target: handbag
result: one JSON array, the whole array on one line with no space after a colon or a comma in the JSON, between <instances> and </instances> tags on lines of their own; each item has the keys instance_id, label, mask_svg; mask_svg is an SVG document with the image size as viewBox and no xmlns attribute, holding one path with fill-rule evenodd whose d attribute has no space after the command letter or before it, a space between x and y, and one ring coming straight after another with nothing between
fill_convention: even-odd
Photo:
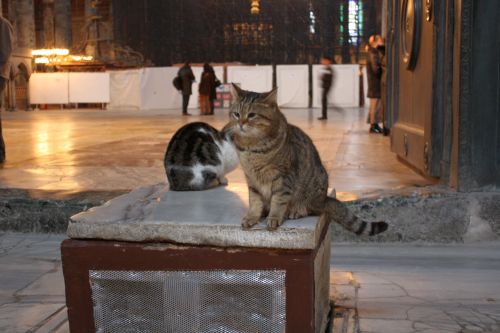
<instances>
[{"instance_id":1,"label":"handbag","mask_svg":"<svg viewBox=\"0 0 500 333\"><path fill-rule=\"evenodd\" d=\"M180 76L176 76L173 80L172 82L174 87L178 90L182 90L182 80Z\"/></svg>"}]
</instances>

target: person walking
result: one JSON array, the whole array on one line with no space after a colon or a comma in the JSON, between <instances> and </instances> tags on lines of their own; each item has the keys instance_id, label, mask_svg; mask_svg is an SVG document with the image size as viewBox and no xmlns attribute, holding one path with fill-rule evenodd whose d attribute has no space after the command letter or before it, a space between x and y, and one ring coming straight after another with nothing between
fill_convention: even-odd
<instances>
[{"instance_id":1,"label":"person walking","mask_svg":"<svg viewBox=\"0 0 500 333\"><path fill-rule=\"evenodd\" d=\"M382 44L382 38L378 35L372 35L369 39L367 62L367 75L368 87L369 109L368 120L370 124L369 133L382 133L382 130L378 124L378 117L377 113L380 107L381 89L381 84L382 68L380 58L380 52L377 47Z\"/></svg>"},{"instance_id":2,"label":"person walking","mask_svg":"<svg viewBox=\"0 0 500 333\"><path fill-rule=\"evenodd\" d=\"M182 112L183 115L191 115L187 112L190 96L192 93L192 84L195 80L195 78L190 65L189 61L186 61L184 65L180 68L177 75L181 78L182 86L181 92L183 97L183 101Z\"/></svg>"},{"instance_id":3,"label":"person walking","mask_svg":"<svg viewBox=\"0 0 500 333\"><path fill-rule=\"evenodd\" d=\"M12 26L9 21L4 18L0 12L0 110L2 106L4 91L10 76L11 68L11 58L13 47L13 30ZM3 137L2 128L1 115L0 118L0 163L4 163L6 154L5 149L5 145Z\"/></svg>"},{"instance_id":4,"label":"person walking","mask_svg":"<svg viewBox=\"0 0 500 333\"><path fill-rule=\"evenodd\" d=\"M332 85L333 81L333 70L331 66L332 60L328 57L323 56L320 62L323 66L324 65L321 71L320 77L321 81L322 93L322 116L317 119L319 120L327 120L328 95Z\"/></svg>"},{"instance_id":5,"label":"person walking","mask_svg":"<svg viewBox=\"0 0 500 333\"><path fill-rule=\"evenodd\" d=\"M210 99L212 92L212 90L215 91L215 74L213 70L209 64L205 62L201 76L199 87L199 99L200 115L208 115L213 114L210 103Z\"/></svg>"}]
</instances>

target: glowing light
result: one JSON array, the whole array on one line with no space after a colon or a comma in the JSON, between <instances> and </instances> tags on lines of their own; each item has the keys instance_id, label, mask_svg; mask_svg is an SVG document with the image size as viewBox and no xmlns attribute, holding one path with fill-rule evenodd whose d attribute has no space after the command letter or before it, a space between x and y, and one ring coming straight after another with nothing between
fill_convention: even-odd
<instances>
[{"instance_id":1,"label":"glowing light","mask_svg":"<svg viewBox=\"0 0 500 333\"><path fill-rule=\"evenodd\" d=\"M69 50L65 49L42 49L40 50L32 50L32 54L34 57L34 62L37 64L41 64L50 65L67 63L76 62L88 62L93 61L93 56L77 55L70 55Z\"/></svg>"},{"instance_id":2,"label":"glowing light","mask_svg":"<svg viewBox=\"0 0 500 333\"><path fill-rule=\"evenodd\" d=\"M69 54L69 50L67 49L40 49L36 50L32 50L32 56L46 56L44 57L53 56L65 56Z\"/></svg>"},{"instance_id":3,"label":"glowing light","mask_svg":"<svg viewBox=\"0 0 500 333\"><path fill-rule=\"evenodd\" d=\"M35 63L40 64L47 64L49 63L49 59L46 57L38 57L40 58L35 58Z\"/></svg>"},{"instance_id":4,"label":"glowing light","mask_svg":"<svg viewBox=\"0 0 500 333\"><path fill-rule=\"evenodd\" d=\"M258 15L260 11L259 4L259 0L253 0L251 3L251 14L254 15Z\"/></svg>"}]
</instances>

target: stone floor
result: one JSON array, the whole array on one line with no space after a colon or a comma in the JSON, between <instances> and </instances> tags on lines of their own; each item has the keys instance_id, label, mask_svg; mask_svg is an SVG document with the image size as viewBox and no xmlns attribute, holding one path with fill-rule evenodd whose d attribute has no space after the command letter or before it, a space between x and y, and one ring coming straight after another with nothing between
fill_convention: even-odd
<instances>
[{"instance_id":1,"label":"stone floor","mask_svg":"<svg viewBox=\"0 0 500 333\"><path fill-rule=\"evenodd\" d=\"M453 332L466 333L479 332L496 333L500 332L500 243L493 242L472 245L424 246L392 245L387 244L376 246L333 245L332 252L331 293L336 305L333 333L440 333Z\"/></svg>"},{"instance_id":2,"label":"stone floor","mask_svg":"<svg viewBox=\"0 0 500 333\"><path fill-rule=\"evenodd\" d=\"M179 110L138 111L66 110L2 112L3 122L3 131L7 149L7 160L0 171L0 188L35 190L71 194L88 191L127 191L140 186L164 182L163 157L169 139L178 128L189 121L205 121L220 129L227 121L227 110L216 110L216 116L200 116L182 117ZM357 108L330 109L328 122L321 122L316 119L319 115L319 109L283 109L289 122L300 127L311 136L330 175L330 186L335 187L339 198L346 200L373 195L382 191L411 186L423 186L431 183L399 161L390 150L390 138L375 134L369 134L365 122L366 110ZM228 175L229 182L244 183L244 177L240 168Z\"/></svg>"},{"instance_id":3,"label":"stone floor","mask_svg":"<svg viewBox=\"0 0 500 333\"><path fill-rule=\"evenodd\" d=\"M475 332L500 333L500 241L480 244L458 245L429 245L425 246L394 244L365 245L337 244L332 245L331 276L331 296L335 304L335 318L330 333L470 333ZM0 237L0 332L69 333L66 313L59 247L64 235L2 233Z\"/></svg>"}]
</instances>

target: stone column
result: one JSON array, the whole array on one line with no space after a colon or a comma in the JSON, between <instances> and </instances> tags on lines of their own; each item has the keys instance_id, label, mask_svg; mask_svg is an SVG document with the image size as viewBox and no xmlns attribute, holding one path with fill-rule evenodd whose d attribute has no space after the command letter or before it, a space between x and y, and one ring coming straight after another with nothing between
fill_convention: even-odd
<instances>
[{"instance_id":1,"label":"stone column","mask_svg":"<svg viewBox=\"0 0 500 333\"><path fill-rule=\"evenodd\" d=\"M36 47L35 29L34 14L34 0L16 0L16 5L11 7L15 12L14 18L15 16L14 28L16 32L17 46L23 48L30 48L32 49Z\"/></svg>"},{"instance_id":2,"label":"stone column","mask_svg":"<svg viewBox=\"0 0 500 333\"><path fill-rule=\"evenodd\" d=\"M55 39L54 33L55 29L54 14L54 0L43 0L42 4L43 6L43 41L44 39L43 46L45 48L55 48Z\"/></svg>"},{"instance_id":3,"label":"stone column","mask_svg":"<svg viewBox=\"0 0 500 333\"><path fill-rule=\"evenodd\" d=\"M381 31L381 35L383 38L387 38L387 14L388 16L387 7L387 0L382 0L382 13Z\"/></svg>"},{"instance_id":4,"label":"stone column","mask_svg":"<svg viewBox=\"0 0 500 333\"><path fill-rule=\"evenodd\" d=\"M71 20L71 0L55 0L54 4L55 26L55 46L59 48L70 48L71 44L72 29Z\"/></svg>"},{"instance_id":5,"label":"stone column","mask_svg":"<svg viewBox=\"0 0 500 333\"><path fill-rule=\"evenodd\" d=\"M97 33L95 17L97 12L96 5L94 0L85 0L85 21L84 25L87 29L87 43L85 49L85 54L92 56L95 58L98 56L97 51L96 45Z\"/></svg>"}]
</instances>

